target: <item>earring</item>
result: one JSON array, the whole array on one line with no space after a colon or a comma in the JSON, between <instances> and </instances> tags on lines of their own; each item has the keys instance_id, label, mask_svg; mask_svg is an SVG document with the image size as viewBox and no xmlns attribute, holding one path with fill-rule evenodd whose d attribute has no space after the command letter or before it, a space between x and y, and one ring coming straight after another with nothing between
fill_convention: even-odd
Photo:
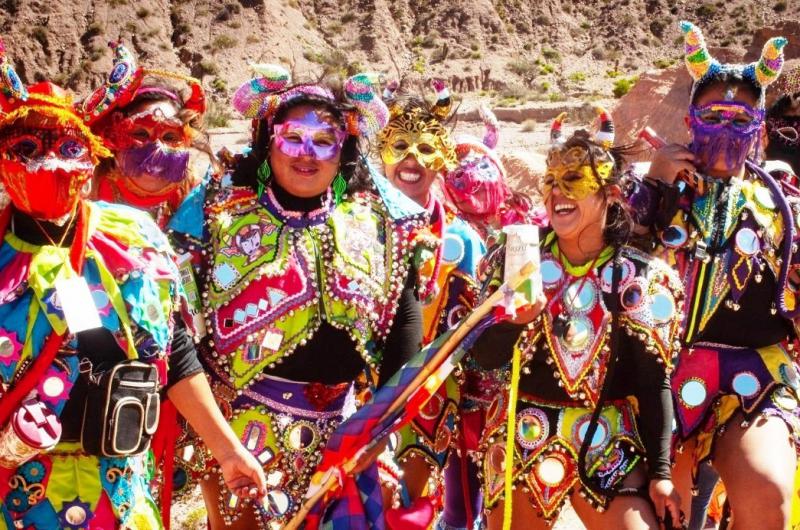
<instances>
[{"instance_id":1,"label":"earring","mask_svg":"<svg viewBox=\"0 0 800 530\"><path fill-rule=\"evenodd\" d=\"M257 194L260 199L268 182L271 175L271 168L269 164L268 160L264 160L264 161L259 167L257 171Z\"/></svg>"},{"instance_id":2,"label":"earring","mask_svg":"<svg viewBox=\"0 0 800 530\"><path fill-rule=\"evenodd\" d=\"M334 199L335 205L339 205L342 201L343 196L347 188L347 183L340 171L334 179L332 185L333 190L334 194Z\"/></svg>"}]
</instances>

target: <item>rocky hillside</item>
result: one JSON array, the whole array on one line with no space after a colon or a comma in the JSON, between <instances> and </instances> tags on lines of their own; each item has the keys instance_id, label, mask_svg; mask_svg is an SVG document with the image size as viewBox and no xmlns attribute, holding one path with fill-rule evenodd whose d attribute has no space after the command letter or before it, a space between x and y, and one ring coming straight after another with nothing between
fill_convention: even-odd
<instances>
[{"instance_id":1,"label":"rocky hillside","mask_svg":"<svg viewBox=\"0 0 800 530\"><path fill-rule=\"evenodd\" d=\"M669 67L680 58L678 19L689 18L704 27L710 42L742 54L752 44L756 31L800 18L800 2L781 0L678 1L656 0L598 0L582 2L563 0L153 0L0 0L0 30L22 77L29 82L46 76L80 91L100 82L112 62L106 42L121 37L133 47L145 65L179 69L198 77L221 99L248 76L246 62L278 61L290 66L299 78L335 71L346 72L369 66L415 83L432 76L448 78L457 91L492 95L497 105L512 107L534 102L611 97L613 91L624 92L642 71Z\"/></svg>"}]
</instances>

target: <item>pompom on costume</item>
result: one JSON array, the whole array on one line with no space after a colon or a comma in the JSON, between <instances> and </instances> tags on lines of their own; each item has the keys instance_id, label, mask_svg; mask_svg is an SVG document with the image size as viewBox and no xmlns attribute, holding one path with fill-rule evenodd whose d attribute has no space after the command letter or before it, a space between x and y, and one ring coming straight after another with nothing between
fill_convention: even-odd
<instances>
[{"instance_id":1,"label":"pompom on costume","mask_svg":"<svg viewBox=\"0 0 800 530\"><path fill-rule=\"evenodd\" d=\"M57 292L60 281L77 277L84 279L98 312L101 332L118 348L121 359L135 359L157 367L164 385L175 314L188 314L173 253L164 236L146 214L129 208L83 201L83 189L98 158L110 155L98 137L92 134L66 92L46 81L24 88L5 57L1 59L4 80L0 85L0 146L2 162L0 174L13 202L0 213L0 231L4 239L0 252L0 344L4 352L0 364L0 388L5 406L48 350L58 353L30 394L52 418L61 418L64 427L60 442L50 451L37 453L21 464L8 466L6 445L0 465L0 528L65 529L90 528L161 528L161 522L142 473L145 465L141 456L112 457L87 455L76 435L75 414L66 412L74 403L72 393L80 381L81 335L70 332ZM74 214L75 229L69 245L31 243L16 235L13 222L15 210L43 220L57 221L64 213ZM52 161L38 166L41 187L23 192L15 179L25 176L7 163L23 159L35 165L44 155ZM52 204L44 209L26 194L46 193ZM3 445L10 425L2 417ZM56 181L61 188L46 189Z\"/></svg>"},{"instance_id":2,"label":"pompom on costume","mask_svg":"<svg viewBox=\"0 0 800 530\"><path fill-rule=\"evenodd\" d=\"M206 205L209 236L205 306L211 338L206 360L213 388L230 423L246 448L263 464L270 481L267 505L256 514L260 528L277 528L286 523L299 508L331 431L341 422L346 397L355 378L323 383L312 375L276 377L272 374L301 358L319 362L322 354L369 368L381 376L388 354L387 345L414 254L412 234L421 223L423 211L398 197L387 199L387 185L376 177L377 194L369 192L344 193L338 202L330 188L313 209L300 211L285 204L298 200L269 180L259 181L260 190L236 186L215 190ZM288 71L276 65L253 65L256 77L238 88L233 97L233 107L259 127L277 128L275 114L298 99L334 105L338 98L325 86L310 84L292 85ZM342 126L348 136L370 138L385 124L389 111L373 90L375 75L361 74L350 78L344 85L344 99L349 105ZM230 523L240 518L246 502L224 493L219 497L219 514ZM332 336L339 342L322 344ZM307 374L307 367L295 368ZM206 473L214 469L211 461Z\"/></svg>"}]
</instances>

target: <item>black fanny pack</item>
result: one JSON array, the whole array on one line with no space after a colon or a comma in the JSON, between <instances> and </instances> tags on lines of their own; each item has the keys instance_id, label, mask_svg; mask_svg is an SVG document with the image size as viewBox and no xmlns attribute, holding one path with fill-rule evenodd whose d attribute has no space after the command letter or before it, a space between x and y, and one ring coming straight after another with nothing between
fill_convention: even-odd
<instances>
[{"instance_id":1,"label":"black fanny pack","mask_svg":"<svg viewBox=\"0 0 800 530\"><path fill-rule=\"evenodd\" d=\"M91 373L91 364L85 359L80 368L86 379L86 397L81 426L80 441L85 453L98 456L117 457L139 454L147 449L158 425L160 403L158 370L155 365L133 360L128 360L117 363L107 370L98 374Z\"/></svg>"}]
</instances>

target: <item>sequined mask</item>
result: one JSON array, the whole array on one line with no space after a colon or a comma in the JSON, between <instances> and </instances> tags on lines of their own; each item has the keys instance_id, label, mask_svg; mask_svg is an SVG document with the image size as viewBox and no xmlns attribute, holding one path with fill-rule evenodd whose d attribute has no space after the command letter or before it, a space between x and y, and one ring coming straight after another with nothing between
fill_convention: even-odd
<instances>
[{"instance_id":1,"label":"sequined mask","mask_svg":"<svg viewBox=\"0 0 800 530\"><path fill-rule=\"evenodd\" d=\"M421 166L434 171L450 170L456 167L458 163L455 151L455 146L446 128L438 121L434 119L423 119L421 109L414 109L409 112L405 112L391 119L388 124L379 135L381 158L386 165L393 165L399 163L409 156L414 156Z\"/></svg>"},{"instance_id":2,"label":"sequined mask","mask_svg":"<svg viewBox=\"0 0 800 530\"><path fill-rule=\"evenodd\" d=\"M320 118L316 112L310 112L298 120L290 120L274 125L274 139L276 147L285 155L291 157L309 156L322 161L332 160L341 152L347 134L343 129L334 127L331 123Z\"/></svg>"},{"instance_id":3,"label":"sequined mask","mask_svg":"<svg viewBox=\"0 0 800 530\"><path fill-rule=\"evenodd\" d=\"M80 192L93 174L94 166L89 145L79 131L71 129L51 128L17 128L11 127L0 132L0 177L15 207L21 211L39 219L58 219L71 212L81 197Z\"/></svg>"},{"instance_id":4,"label":"sequined mask","mask_svg":"<svg viewBox=\"0 0 800 530\"><path fill-rule=\"evenodd\" d=\"M588 150L583 147L576 146L566 149L555 148L549 152L547 162L547 171L544 177L542 191L545 198L551 194L554 187L558 187L563 195L572 200L579 201L599 191L602 185L610 178L614 165L613 159L608 155L604 158L595 162L595 166L593 169Z\"/></svg>"},{"instance_id":5,"label":"sequined mask","mask_svg":"<svg viewBox=\"0 0 800 530\"><path fill-rule=\"evenodd\" d=\"M726 169L731 170L742 166L745 160L759 140L759 132L764 120L764 109L755 109L742 102L718 101L702 105L691 105L689 109L690 125L693 140L688 149L698 156L700 170L707 170L714 165L723 156Z\"/></svg>"},{"instance_id":6,"label":"sequined mask","mask_svg":"<svg viewBox=\"0 0 800 530\"><path fill-rule=\"evenodd\" d=\"M490 157L476 153L472 153L460 161L458 167L445 176L445 188L447 193L461 210L467 204L471 214L484 215L493 214L499 210L500 206L508 196L509 192L502 178L500 170Z\"/></svg>"},{"instance_id":7,"label":"sequined mask","mask_svg":"<svg viewBox=\"0 0 800 530\"><path fill-rule=\"evenodd\" d=\"M108 136L109 142L117 151L116 155L117 165L123 175L131 179L147 176L153 176L170 183L178 183L187 176L192 138L191 128L178 119L166 117L159 108L153 112L139 113L122 120L112 128Z\"/></svg>"}]
</instances>

